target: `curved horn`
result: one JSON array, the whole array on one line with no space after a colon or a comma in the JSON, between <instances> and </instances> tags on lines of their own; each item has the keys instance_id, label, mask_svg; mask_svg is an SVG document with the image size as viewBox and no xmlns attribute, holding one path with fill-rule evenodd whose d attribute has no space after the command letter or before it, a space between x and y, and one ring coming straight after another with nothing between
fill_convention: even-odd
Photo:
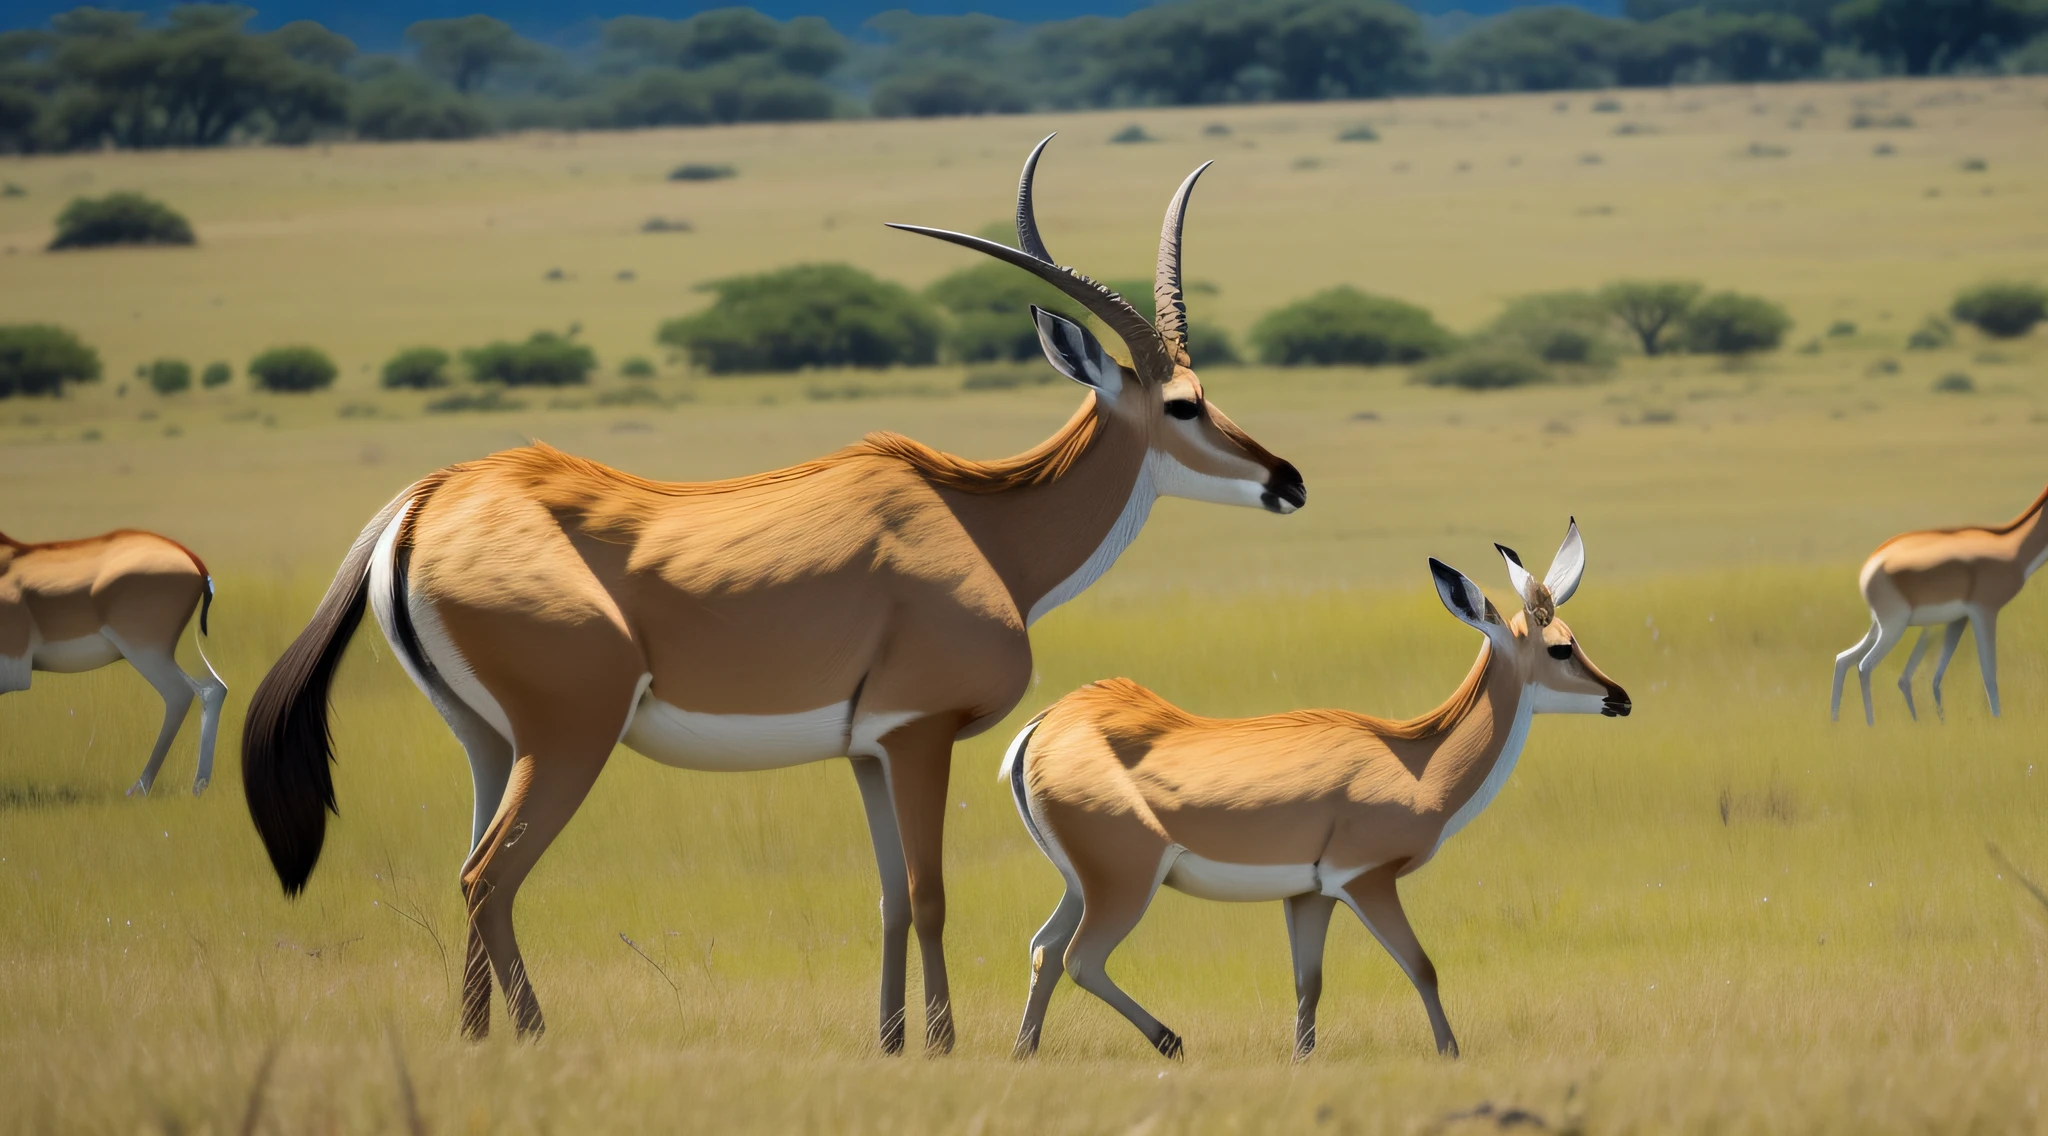
<instances>
[{"instance_id":1,"label":"curved horn","mask_svg":"<svg viewBox=\"0 0 2048 1136\"><path fill-rule=\"evenodd\" d=\"M1030 153L1023 167L1018 189L1015 220L1019 248L1036 259L1055 264L1039 233L1033 206L1033 185L1036 165L1044 149L1055 136L1055 132L1046 136Z\"/></svg>"},{"instance_id":2,"label":"curved horn","mask_svg":"<svg viewBox=\"0 0 2048 1136\"><path fill-rule=\"evenodd\" d=\"M1155 281L1156 328L1170 352L1182 366L1189 362L1185 345L1186 333L1186 308L1181 275L1181 245L1186 205L1197 180L1213 162L1205 162L1186 178L1170 201L1162 227Z\"/></svg>"},{"instance_id":3,"label":"curved horn","mask_svg":"<svg viewBox=\"0 0 2048 1136\"><path fill-rule=\"evenodd\" d=\"M1152 325L1118 293L1073 270L984 238L940 229L889 222L887 227L928 236L970 248L1031 272L1086 308L1119 336L1131 352L1133 369L1146 381L1165 382L1172 377L1173 365L1164 343Z\"/></svg>"}]
</instances>

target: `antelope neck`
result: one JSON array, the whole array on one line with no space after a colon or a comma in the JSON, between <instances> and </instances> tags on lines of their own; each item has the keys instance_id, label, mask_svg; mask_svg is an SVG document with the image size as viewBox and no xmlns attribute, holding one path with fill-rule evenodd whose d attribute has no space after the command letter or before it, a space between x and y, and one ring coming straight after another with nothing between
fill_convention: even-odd
<instances>
[{"instance_id":1,"label":"antelope neck","mask_svg":"<svg viewBox=\"0 0 2048 1136\"><path fill-rule=\"evenodd\" d=\"M1042 481L1018 485L988 494L941 488L941 493L1004 583L1027 625L1080 593L1102 575L1137 536L1157 496L1149 470L1147 442L1140 429L1092 403L1083 411L1101 416L1083 451L1065 468Z\"/></svg>"},{"instance_id":2,"label":"antelope neck","mask_svg":"<svg viewBox=\"0 0 2048 1136\"><path fill-rule=\"evenodd\" d=\"M2022 571L2028 575L2039 569L2048 557L2048 507L2048 492L2044 492L2027 513L2014 523L2011 530L2017 540L2016 556Z\"/></svg>"},{"instance_id":3,"label":"antelope neck","mask_svg":"<svg viewBox=\"0 0 2048 1136\"><path fill-rule=\"evenodd\" d=\"M1513 768L1526 737L1533 702L1510 661L1500 657L1490 642L1484 644L1467 683L1477 682L1476 694L1462 687L1433 717L1442 716L1443 728L1431 738L1419 739L1421 765L1416 777L1425 790L1423 795L1451 816L1441 839L1446 839L1493 799Z\"/></svg>"}]
</instances>

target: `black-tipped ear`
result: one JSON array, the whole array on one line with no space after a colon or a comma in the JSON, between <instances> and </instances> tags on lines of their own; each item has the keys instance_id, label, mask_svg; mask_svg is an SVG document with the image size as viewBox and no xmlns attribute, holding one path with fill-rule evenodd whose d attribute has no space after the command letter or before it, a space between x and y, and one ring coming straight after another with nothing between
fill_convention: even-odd
<instances>
[{"instance_id":1,"label":"black-tipped ear","mask_svg":"<svg viewBox=\"0 0 2048 1136\"><path fill-rule=\"evenodd\" d=\"M1067 378L1112 397L1121 389L1122 368L1103 348L1099 342L1084 326L1033 304L1031 312L1043 351L1054 368Z\"/></svg>"},{"instance_id":2,"label":"black-tipped ear","mask_svg":"<svg viewBox=\"0 0 2048 1136\"><path fill-rule=\"evenodd\" d=\"M1441 598L1447 607L1460 618L1475 625L1483 622L1486 600L1477 587L1461 573L1438 559L1430 557L1429 565Z\"/></svg>"},{"instance_id":3,"label":"black-tipped ear","mask_svg":"<svg viewBox=\"0 0 2048 1136\"><path fill-rule=\"evenodd\" d=\"M1514 550L1497 542L1495 546L1498 552L1509 562L1519 567L1523 566L1522 560Z\"/></svg>"}]
</instances>

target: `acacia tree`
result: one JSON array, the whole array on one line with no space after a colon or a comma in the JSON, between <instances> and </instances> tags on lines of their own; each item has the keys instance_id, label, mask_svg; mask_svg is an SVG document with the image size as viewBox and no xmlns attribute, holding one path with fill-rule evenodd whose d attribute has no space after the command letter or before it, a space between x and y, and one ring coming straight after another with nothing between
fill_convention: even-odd
<instances>
[{"instance_id":1,"label":"acacia tree","mask_svg":"<svg viewBox=\"0 0 2048 1136\"><path fill-rule=\"evenodd\" d=\"M2023 40L2041 19L2024 0L1850 0L1832 11L1834 26L1872 54L1899 61L1909 75L1926 75L1938 66L1949 69L1990 45L2014 45Z\"/></svg>"},{"instance_id":2,"label":"acacia tree","mask_svg":"<svg viewBox=\"0 0 2048 1136\"><path fill-rule=\"evenodd\" d=\"M1601 303L1637 336L1646 355L1655 356L1661 353L1665 345L1663 335L1668 329L1672 331L1702 293L1702 286L1696 282L1680 281L1620 281L1605 286L1598 294Z\"/></svg>"},{"instance_id":3,"label":"acacia tree","mask_svg":"<svg viewBox=\"0 0 2048 1136\"><path fill-rule=\"evenodd\" d=\"M468 94L485 84L494 73L513 66L540 61L544 53L539 46L518 36L507 24L489 16L473 15L459 18L418 21L406 29L406 38L418 48L420 66L448 83L458 92Z\"/></svg>"}]
</instances>

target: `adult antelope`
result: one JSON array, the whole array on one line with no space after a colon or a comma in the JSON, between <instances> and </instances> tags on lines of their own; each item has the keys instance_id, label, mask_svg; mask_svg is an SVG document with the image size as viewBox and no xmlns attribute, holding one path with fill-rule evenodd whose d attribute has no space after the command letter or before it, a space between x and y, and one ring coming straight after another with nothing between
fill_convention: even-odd
<instances>
[{"instance_id":1,"label":"adult antelope","mask_svg":"<svg viewBox=\"0 0 2048 1136\"><path fill-rule=\"evenodd\" d=\"M1336 903L1348 905L1404 970L1422 997L1440 1053L1456 1056L1457 1045L1439 999L1436 973L1404 915L1395 881L1423 866L1496 796L1516 765L1534 713L1630 714L1630 697L1594 665L1554 610L1578 588L1585 560L1575 521L1544 581L1533 579L1514 552L1500 545L1522 609L1506 621L1471 580L1432 557L1430 566L1439 595L1452 614L1485 635L1477 661L1450 699L1425 716L1396 722L1338 710L1309 710L1237 720L1196 718L1127 679L1094 683L1064 697L1023 729L1009 747L1002 768L1029 834L1066 879L1066 890L1053 914L1031 941L1031 985L1015 1052L1036 1052L1049 999L1062 971L1128 1018L1164 1056L1179 1057L1183 1040L1127 996L1104 972L1107 958L1139 922L1161 883L1197 897L1228 901L1284 900L1297 992L1296 1055L1313 1051L1326 931Z\"/></svg>"},{"instance_id":2,"label":"adult antelope","mask_svg":"<svg viewBox=\"0 0 2048 1136\"><path fill-rule=\"evenodd\" d=\"M1122 366L1083 327L1043 310L1033 313L1048 360L1090 393L1060 432L1024 454L991 463L961 459L887 433L793 468L699 485L651 482L537 445L446 468L408 487L362 530L311 622L263 681L252 702L243 748L249 806L288 895L302 890L318 857L333 799L326 721L327 686L366 603L415 682L431 698L469 754L475 793L471 850L460 877L469 912L462 1026L473 1038L487 1034L493 970L521 1035L544 1027L513 932L513 901L521 882L573 814L618 742L665 764L700 770L758 770L851 756L882 883L881 1042L889 1052L902 1049L907 931L917 929L925 980L927 1045L945 1051L954 1039L941 935L945 914L941 849L952 744L998 722L1023 695L1033 671L1028 626L1096 580L1136 536L1157 496L1172 495L1292 512L1306 501L1300 474L1249 438L1208 401L1187 356L1179 248L1182 216L1199 169L1172 196L1156 267L1157 327L1116 294L1051 261L1033 218L1032 179L1043 141L1025 163L1017 200L1018 249L947 231L912 229L994 255L1047 281L1115 329L1132 358Z\"/></svg>"},{"instance_id":3,"label":"adult antelope","mask_svg":"<svg viewBox=\"0 0 2048 1136\"><path fill-rule=\"evenodd\" d=\"M1938 715L1943 714L1941 683L1967 625L1974 632L1982 677L1993 717L2001 713L1996 671L1996 623L2000 610L2021 591L2027 579L2048 560L2048 523L2044 523L2047 489L2023 513L2005 525L1915 531L1897 535L1882 543L1865 562L1859 576L1860 589L1871 612L1871 627L1857 644L1836 656L1831 696L1831 720L1838 720L1846 672L1853 665L1858 671L1867 724L1875 725L1870 674L1913 626L1923 627L1898 682L1911 716L1917 721L1912 689L1913 677L1929 646L1935 626L1946 626L1931 689Z\"/></svg>"},{"instance_id":4,"label":"adult antelope","mask_svg":"<svg viewBox=\"0 0 2048 1136\"><path fill-rule=\"evenodd\" d=\"M206 659L201 638L195 638L206 676L189 676L176 662L176 647L196 608L200 636L204 637L215 587L200 557L166 537L135 530L120 530L84 539L29 545L0 534L0 693L29 690L33 671L79 674L126 658L160 695L166 707L159 735L130 796L148 793L195 697L202 703L198 766L192 790L196 796L210 783L220 713L228 689Z\"/></svg>"}]
</instances>

